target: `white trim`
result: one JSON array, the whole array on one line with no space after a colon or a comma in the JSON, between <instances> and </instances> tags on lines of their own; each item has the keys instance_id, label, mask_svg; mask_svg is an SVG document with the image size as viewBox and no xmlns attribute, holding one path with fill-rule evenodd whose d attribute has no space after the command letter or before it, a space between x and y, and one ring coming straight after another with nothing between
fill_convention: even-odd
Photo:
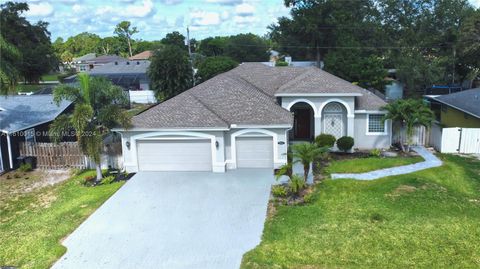
<instances>
[{"instance_id":1,"label":"white trim","mask_svg":"<svg viewBox=\"0 0 480 269\"><path fill-rule=\"evenodd\" d=\"M368 113L370 114L366 114L366 131L365 135L370 136L379 136L388 135L388 120L385 120L384 123L384 132L369 132L369 116L372 115L378 115L381 113Z\"/></svg>"},{"instance_id":2,"label":"white trim","mask_svg":"<svg viewBox=\"0 0 480 269\"><path fill-rule=\"evenodd\" d=\"M387 111L381 110L355 110L354 113L357 114L387 114Z\"/></svg>"},{"instance_id":3,"label":"white trim","mask_svg":"<svg viewBox=\"0 0 480 269\"><path fill-rule=\"evenodd\" d=\"M353 115L352 112L348 104L343 100L336 98L332 98L323 102L320 106L319 111L318 109L318 114L321 116L324 108L328 103L335 102L341 103L346 109L347 111L347 117L354 117L354 113Z\"/></svg>"},{"instance_id":4,"label":"white trim","mask_svg":"<svg viewBox=\"0 0 480 269\"><path fill-rule=\"evenodd\" d=\"M276 129L291 128L292 126L287 124L285 125L245 125L231 124L230 128L232 129L255 128L267 128Z\"/></svg>"},{"instance_id":5,"label":"white trim","mask_svg":"<svg viewBox=\"0 0 480 269\"><path fill-rule=\"evenodd\" d=\"M307 99L301 98L297 99L296 99L290 102L286 108L289 112L291 108L291 107L297 103L302 102L306 103L310 105L314 112L314 117L317 117L317 110L315 104L311 101Z\"/></svg>"},{"instance_id":6,"label":"white trim","mask_svg":"<svg viewBox=\"0 0 480 269\"><path fill-rule=\"evenodd\" d=\"M265 134L269 136L272 136L273 144L273 159L274 163L273 166L277 163L281 162L283 160L278 159L278 138L277 134L271 131L263 129L243 129L238 131L231 134L231 140L230 138L231 148L231 158L225 162L232 164L232 169L236 169L237 167L236 152L236 137L248 133L258 133Z\"/></svg>"},{"instance_id":7,"label":"white trim","mask_svg":"<svg viewBox=\"0 0 480 269\"><path fill-rule=\"evenodd\" d=\"M7 134L7 144L9 157L9 161L10 169L13 169L13 159L12 159L13 157L11 147L11 143L10 136L11 135Z\"/></svg>"},{"instance_id":8,"label":"white trim","mask_svg":"<svg viewBox=\"0 0 480 269\"><path fill-rule=\"evenodd\" d=\"M164 128L166 129L158 128L150 128L152 129L146 128L135 128L129 129L119 128L115 128L111 129L112 131L119 132L160 132L158 131L165 132L178 132L199 131L227 131L230 129L228 128L202 128L198 127L200 128Z\"/></svg>"},{"instance_id":9,"label":"white trim","mask_svg":"<svg viewBox=\"0 0 480 269\"><path fill-rule=\"evenodd\" d=\"M302 96L309 97L350 97L363 96L363 94L359 93L279 93L274 95L274 96L279 97L304 97Z\"/></svg>"},{"instance_id":10,"label":"white trim","mask_svg":"<svg viewBox=\"0 0 480 269\"><path fill-rule=\"evenodd\" d=\"M214 135L207 134L195 132L150 132L148 133L144 133L135 135L130 137L130 141L131 143L130 148L132 160L136 163L137 172L139 168L137 152L138 151L137 146L137 140L148 140L149 137L151 140L155 140L154 136L187 136L199 138L203 138L210 139L211 141L212 168L212 172L221 172L215 168L225 164L217 162L216 158L217 156L215 143L216 141L216 136ZM224 148L224 145L219 145L219 148ZM162 140L161 138L157 138L158 140Z\"/></svg>"}]
</instances>

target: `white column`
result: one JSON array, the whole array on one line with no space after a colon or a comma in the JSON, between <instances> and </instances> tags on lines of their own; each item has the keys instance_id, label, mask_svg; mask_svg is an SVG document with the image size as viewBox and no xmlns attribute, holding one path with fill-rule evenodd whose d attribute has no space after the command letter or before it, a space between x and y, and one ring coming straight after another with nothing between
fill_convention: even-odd
<instances>
[{"instance_id":1,"label":"white column","mask_svg":"<svg viewBox=\"0 0 480 269\"><path fill-rule=\"evenodd\" d=\"M351 115L347 115L347 136L354 137L354 114L349 114Z\"/></svg>"},{"instance_id":2,"label":"white column","mask_svg":"<svg viewBox=\"0 0 480 269\"><path fill-rule=\"evenodd\" d=\"M314 133L315 137L322 133L322 124L321 115L316 115L314 118Z\"/></svg>"},{"instance_id":3,"label":"white column","mask_svg":"<svg viewBox=\"0 0 480 269\"><path fill-rule=\"evenodd\" d=\"M7 134L7 144L9 157L9 161L10 169L13 169L13 157L11 147L11 143L10 136L11 135Z\"/></svg>"}]
</instances>

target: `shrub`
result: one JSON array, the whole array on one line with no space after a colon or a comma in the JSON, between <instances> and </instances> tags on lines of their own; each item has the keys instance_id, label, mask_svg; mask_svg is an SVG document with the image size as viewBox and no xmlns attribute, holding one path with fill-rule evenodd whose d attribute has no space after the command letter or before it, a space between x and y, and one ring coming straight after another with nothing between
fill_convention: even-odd
<instances>
[{"instance_id":1,"label":"shrub","mask_svg":"<svg viewBox=\"0 0 480 269\"><path fill-rule=\"evenodd\" d=\"M313 202L313 193L309 193L305 195L303 199L304 199L304 203L309 203Z\"/></svg>"},{"instance_id":2,"label":"shrub","mask_svg":"<svg viewBox=\"0 0 480 269\"><path fill-rule=\"evenodd\" d=\"M345 152L351 150L354 144L354 139L351 137L347 136L343 136L337 140L337 147L341 150Z\"/></svg>"},{"instance_id":3,"label":"shrub","mask_svg":"<svg viewBox=\"0 0 480 269\"><path fill-rule=\"evenodd\" d=\"M30 163L24 163L20 165L19 170L19 171L23 172L27 172L32 171L32 167Z\"/></svg>"},{"instance_id":4,"label":"shrub","mask_svg":"<svg viewBox=\"0 0 480 269\"><path fill-rule=\"evenodd\" d=\"M381 150L379 149L374 149L370 151L370 156L375 157L380 157L381 155Z\"/></svg>"},{"instance_id":5,"label":"shrub","mask_svg":"<svg viewBox=\"0 0 480 269\"><path fill-rule=\"evenodd\" d=\"M336 139L333 135L327 134L320 134L315 138L315 142L318 147L326 147L330 148L334 146Z\"/></svg>"},{"instance_id":6,"label":"shrub","mask_svg":"<svg viewBox=\"0 0 480 269\"><path fill-rule=\"evenodd\" d=\"M278 181L281 177L282 176L288 176L290 179L292 176L292 163L288 163L283 165L276 171L275 177Z\"/></svg>"},{"instance_id":7,"label":"shrub","mask_svg":"<svg viewBox=\"0 0 480 269\"><path fill-rule=\"evenodd\" d=\"M299 175L293 175L289 181L288 183L289 185L290 190L293 194L298 195L306 186L306 184L304 178Z\"/></svg>"},{"instance_id":8,"label":"shrub","mask_svg":"<svg viewBox=\"0 0 480 269\"><path fill-rule=\"evenodd\" d=\"M281 185L275 185L273 186L272 187L272 193L274 197L286 197L287 195L287 188L285 186Z\"/></svg>"},{"instance_id":9,"label":"shrub","mask_svg":"<svg viewBox=\"0 0 480 269\"><path fill-rule=\"evenodd\" d=\"M275 66L279 67L288 66L289 64L287 62L283 61L277 61L275 64Z\"/></svg>"},{"instance_id":10,"label":"shrub","mask_svg":"<svg viewBox=\"0 0 480 269\"><path fill-rule=\"evenodd\" d=\"M111 175L109 176L107 176L102 179L101 183L104 184L108 184L112 183L115 179L115 176Z\"/></svg>"},{"instance_id":11,"label":"shrub","mask_svg":"<svg viewBox=\"0 0 480 269\"><path fill-rule=\"evenodd\" d=\"M84 177L84 185L89 186L93 186L95 182L96 176L92 175Z\"/></svg>"}]
</instances>

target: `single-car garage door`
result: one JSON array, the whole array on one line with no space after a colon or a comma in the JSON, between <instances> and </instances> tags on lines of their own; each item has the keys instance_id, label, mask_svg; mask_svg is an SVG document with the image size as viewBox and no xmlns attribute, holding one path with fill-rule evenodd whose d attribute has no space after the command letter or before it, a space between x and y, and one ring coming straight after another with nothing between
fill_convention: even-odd
<instances>
[{"instance_id":1,"label":"single-car garage door","mask_svg":"<svg viewBox=\"0 0 480 269\"><path fill-rule=\"evenodd\" d=\"M191 140L141 140L137 142L137 152L139 171L212 171L211 140L201 139L193 139Z\"/></svg>"},{"instance_id":2,"label":"single-car garage door","mask_svg":"<svg viewBox=\"0 0 480 269\"><path fill-rule=\"evenodd\" d=\"M236 159L238 168L273 168L273 144L272 137L236 137Z\"/></svg>"}]
</instances>

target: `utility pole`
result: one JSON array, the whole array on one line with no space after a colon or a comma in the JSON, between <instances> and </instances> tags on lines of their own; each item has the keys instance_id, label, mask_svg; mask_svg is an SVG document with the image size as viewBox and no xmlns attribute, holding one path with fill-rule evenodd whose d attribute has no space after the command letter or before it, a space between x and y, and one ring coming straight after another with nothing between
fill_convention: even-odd
<instances>
[{"instance_id":1,"label":"utility pole","mask_svg":"<svg viewBox=\"0 0 480 269\"><path fill-rule=\"evenodd\" d=\"M189 57L192 69L193 86L197 85L196 84L195 77L195 71L193 66L193 62L191 50L190 41L189 31L189 27L187 25L187 42Z\"/></svg>"}]
</instances>

